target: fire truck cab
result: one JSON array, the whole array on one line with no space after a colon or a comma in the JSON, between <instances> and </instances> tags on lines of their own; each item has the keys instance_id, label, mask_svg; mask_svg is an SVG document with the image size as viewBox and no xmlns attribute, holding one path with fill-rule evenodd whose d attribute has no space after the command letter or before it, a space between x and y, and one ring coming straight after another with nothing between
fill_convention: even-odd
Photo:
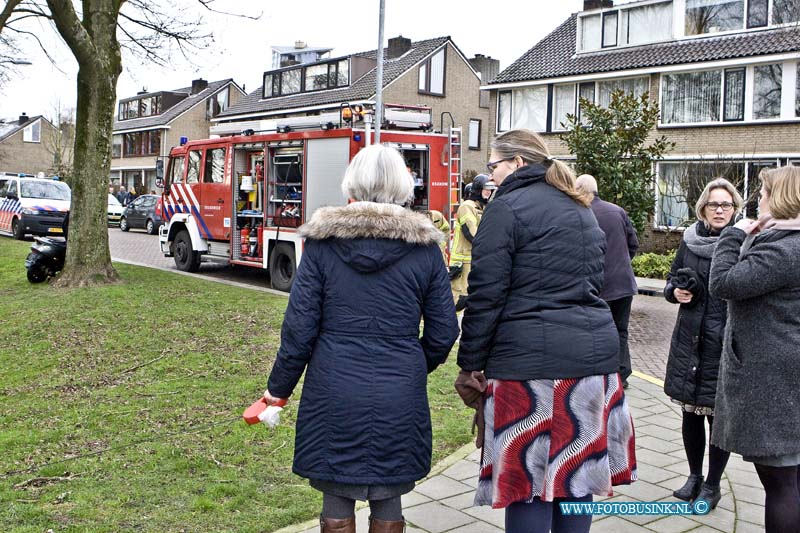
<instances>
[{"instance_id":1,"label":"fire truck cab","mask_svg":"<svg viewBox=\"0 0 800 533\"><path fill-rule=\"evenodd\" d=\"M174 258L177 268L184 271L198 271L202 260L224 261L232 264L268 270L273 288L288 292L302 256L303 243L296 230L320 207L347 204L340 187L346 167L359 150L373 141L368 115L357 108L344 106L334 118L321 115L276 121L274 131L247 131L230 136L190 141L171 150L166 168L162 206L165 223L158 232L161 252ZM387 106L385 126L381 133L381 143L398 148L416 180L411 208L420 211L439 210L450 220L453 206L459 201L461 148L459 128L451 128L444 134L431 132L430 109Z\"/></svg>"}]
</instances>

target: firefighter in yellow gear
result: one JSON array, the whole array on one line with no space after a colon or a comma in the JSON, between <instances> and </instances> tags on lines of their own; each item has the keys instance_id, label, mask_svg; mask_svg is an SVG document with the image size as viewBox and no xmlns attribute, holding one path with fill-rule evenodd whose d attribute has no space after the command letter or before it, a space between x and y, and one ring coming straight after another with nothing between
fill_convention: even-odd
<instances>
[{"instance_id":1,"label":"firefighter in yellow gear","mask_svg":"<svg viewBox=\"0 0 800 533\"><path fill-rule=\"evenodd\" d=\"M484 208L496 187L487 175L481 174L474 178L473 182L468 186L467 199L461 203L457 212L449 265L450 266L451 288L457 311L463 310L466 306L468 283L468 276L471 269L471 263L472 243L480 222Z\"/></svg>"},{"instance_id":2,"label":"firefighter in yellow gear","mask_svg":"<svg viewBox=\"0 0 800 533\"><path fill-rule=\"evenodd\" d=\"M427 212L428 218L433 222L434 226L442 232L445 238L443 240L440 244L440 247L445 265L448 264L446 249L446 244L450 236L450 226L447 220L441 212L436 210L431 210Z\"/></svg>"}]
</instances>

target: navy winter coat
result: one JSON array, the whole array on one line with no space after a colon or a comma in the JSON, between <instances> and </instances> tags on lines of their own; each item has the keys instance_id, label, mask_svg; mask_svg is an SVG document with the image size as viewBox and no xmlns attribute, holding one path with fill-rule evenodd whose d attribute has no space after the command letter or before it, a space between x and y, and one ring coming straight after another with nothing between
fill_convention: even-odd
<instances>
[{"instance_id":1,"label":"navy winter coat","mask_svg":"<svg viewBox=\"0 0 800 533\"><path fill-rule=\"evenodd\" d=\"M637 235L627 214L624 209L612 203L603 200L596 196L590 205L600 227L606 236L607 248L604 263L604 282L600 297L608 302L635 295L638 289L631 263L631 259L635 256L639 246Z\"/></svg>"},{"instance_id":2,"label":"navy winter coat","mask_svg":"<svg viewBox=\"0 0 800 533\"><path fill-rule=\"evenodd\" d=\"M609 307L599 296L603 281L605 238L591 210L544 181L545 168L539 165L521 167L503 182L486 208L473 245L473 261L469 279L468 304L463 318L458 363L463 370L483 370L488 378L515 380L574 378L618 372L619 339Z\"/></svg>"},{"instance_id":3,"label":"navy winter coat","mask_svg":"<svg viewBox=\"0 0 800 533\"><path fill-rule=\"evenodd\" d=\"M427 374L445 361L459 331L446 268L438 244L443 234L424 216L393 205L358 202L347 206L320 208L300 231L307 241L291 292L281 332L281 345L267 387L275 397L289 397L305 369L306 373L297 419L293 472L306 478L347 484L388 485L412 482L424 478L430 470L432 443L430 415L426 388ZM420 320L424 317L424 330L420 338Z\"/></svg>"}]
</instances>

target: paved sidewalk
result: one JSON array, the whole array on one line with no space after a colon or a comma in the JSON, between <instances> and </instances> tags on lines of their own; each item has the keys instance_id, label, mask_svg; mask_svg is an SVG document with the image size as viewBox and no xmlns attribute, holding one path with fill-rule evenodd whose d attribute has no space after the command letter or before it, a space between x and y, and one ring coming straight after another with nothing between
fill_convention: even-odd
<instances>
[{"instance_id":1,"label":"paved sidewalk","mask_svg":"<svg viewBox=\"0 0 800 533\"><path fill-rule=\"evenodd\" d=\"M639 480L630 486L615 487L615 496L594 499L611 501L679 501L672 497L672 492L683 484L688 473L680 432L681 420L679 408L664 395L659 381L637 373L629 379L630 387L626 392L634 419ZM480 451L470 444L437 465L432 476L418 484L415 490L403 497L404 515L408 523L407 533L429 532L488 533L502 531L504 526L504 512L486 507L472 507ZM704 516L614 516L594 518L592 533L626 533L630 532L697 533L730 532L743 533L763 531L764 494L753 466L734 455L730 459L722 485L723 497L716 510ZM320 530L316 520L281 529L280 533L311 533ZM369 508L363 507L357 511L357 531L367 532Z\"/></svg>"}]
</instances>

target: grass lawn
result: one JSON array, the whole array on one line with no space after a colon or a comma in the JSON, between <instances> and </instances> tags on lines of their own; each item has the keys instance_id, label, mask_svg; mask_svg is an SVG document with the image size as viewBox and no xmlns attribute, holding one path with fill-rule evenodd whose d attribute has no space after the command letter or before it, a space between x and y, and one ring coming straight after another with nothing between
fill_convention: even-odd
<instances>
[{"instance_id":1,"label":"grass lawn","mask_svg":"<svg viewBox=\"0 0 800 533\"><path fill-rule=\"evenodd\" d=\"M286 298L124 264L115 265L125 282L113 286L65 291L27 283L23 262L31 244L0 237L0 478L0 531L269 531L316 516L321 505L321 496L291 470L297 402L290 402L274 432L261 425L249 427L239 418L243 409L261 395L276 351ZM470 440L470 415L451 387L457 371L454 353L446 364L430 376L428 387L433 419L434 463Z\"/></svg>"}]
</instances>

